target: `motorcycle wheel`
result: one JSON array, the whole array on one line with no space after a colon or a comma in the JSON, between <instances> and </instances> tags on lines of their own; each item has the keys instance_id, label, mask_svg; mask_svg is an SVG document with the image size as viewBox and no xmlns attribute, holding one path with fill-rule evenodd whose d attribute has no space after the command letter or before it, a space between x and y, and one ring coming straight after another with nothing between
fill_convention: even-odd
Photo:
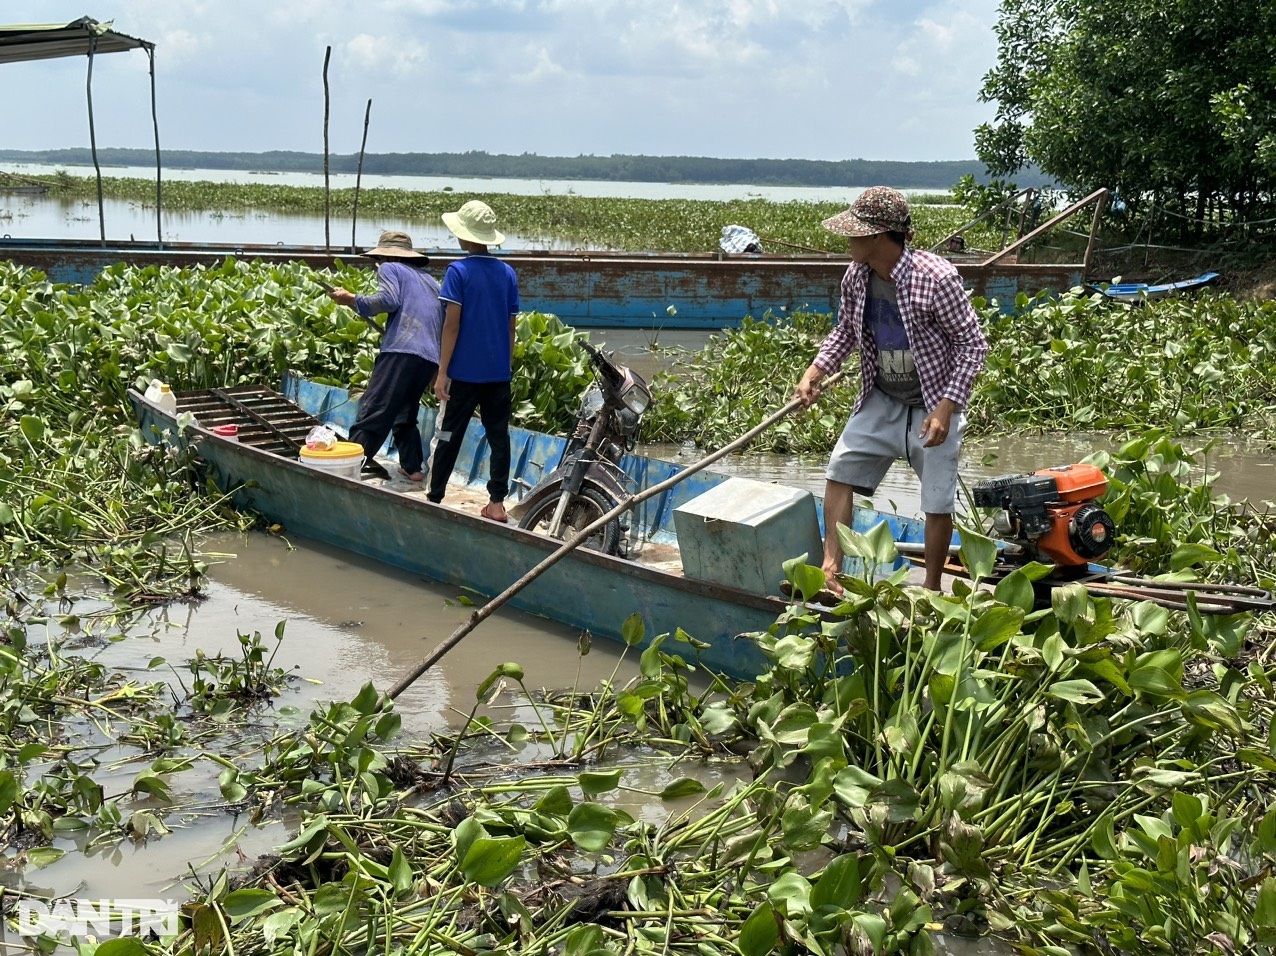
<instances>
[{"instance_id":1,"label":"motorcycle wheel","mask_svg":"<svg viewBox=\"0 0 1276 956\"><path fill-rule=\"evenodd\" d=\"M559 540L566 540L616 507L618 503L594 489L585 487L568 505L561 528ZM614 518L592 534L582 543L583 547L611 555L618 554L621 539L620 518ZM548 527L552 520L559 500L556 495L545 499L525 514L519 522L519 527L539 533L548 534Z\"/></svg>"}]
</instances>

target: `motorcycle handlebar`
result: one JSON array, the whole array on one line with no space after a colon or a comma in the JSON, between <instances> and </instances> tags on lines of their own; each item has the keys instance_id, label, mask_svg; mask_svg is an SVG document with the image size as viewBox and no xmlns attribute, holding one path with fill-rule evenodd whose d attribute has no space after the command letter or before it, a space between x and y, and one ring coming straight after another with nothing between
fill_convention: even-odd
<instances>
[{"instance_id":1,"label":"motorcycle handlebar","mask_svg":"<svg viewBox=\"0 0 1276 956\"><path fill-rule=\"evenodd\" d=\"M624 372L608 355L584 338L576 339L578 344L589 353L594 364L614 382L617 382L623 378Z\"/></svg>"}]
</instances>

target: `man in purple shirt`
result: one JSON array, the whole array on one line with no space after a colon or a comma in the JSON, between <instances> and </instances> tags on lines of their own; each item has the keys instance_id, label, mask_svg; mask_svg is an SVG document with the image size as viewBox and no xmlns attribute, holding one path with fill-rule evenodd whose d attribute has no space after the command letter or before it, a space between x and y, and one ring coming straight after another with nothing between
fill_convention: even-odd
<instances>
[{"instance_id":1,"label":"man in purple shirt","mask_svg":"<svg viewBox=\"0 0 1276 956\"><path fill-rule=\"evenodd\" d=\"M366 475L390 477L373 459L392 432L402 474L412 481L423 481L424 452L418 421L422 397L438 371L443 313L438 282L421 268L430 260L413 249L409 235L391 229L382 233L377 246L362 254L377 261L378 292L372 296L356 295L344 289L333 289L329 294L336 302L350 307L379 329L372 317L385 313L387 318L383 339L367 388L360 400L357 417L350 431L350 440L363 446L366 457L364 469Z\"/></svg>"},{"instance_id":2,"label":"man in purple shirt","mask_svg":"<svg viewBox=\"0 0 1276 956\"><path fill-rule=\"evenodd\" d=\"M835 528L852 523L854 493L872 495L893 461L906 458L921 482L921 503L925 518L925 587L938 591L952 536L960 449L965 422L964 411L989 348L956 268L942 257L906 247L913 234L907 199L896 190L880 186L867 189L848 210L822 222L829 231L848 236L852 262L843 277L838 322L796 387L796 395L810 406L820 395L820 381L839 369L854 349L860 352L861 389L856 404L829 461L824 502L825 542L822 566L830 589L839 594L843 555Z\"/></svg>"}]
</instances>

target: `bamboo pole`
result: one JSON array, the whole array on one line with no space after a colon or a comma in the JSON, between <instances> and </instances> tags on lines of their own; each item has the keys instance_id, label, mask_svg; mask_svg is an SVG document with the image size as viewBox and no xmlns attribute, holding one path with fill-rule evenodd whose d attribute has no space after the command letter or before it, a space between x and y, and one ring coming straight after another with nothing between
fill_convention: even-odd
<instances>
[{"instance_id":1,"label":"bamboo pole","mask_svg":"<svg viewBox=\"0 0 1276 956\"><path fill-rule=\"evenodd\" d=\"M156 212L157 248L163 249L162 222L162 165L157 111L154 46L149 44L146 48L149 68L151 113L156 161Z\"/></svg>"},{"instance_id":2,"label":"bamboo pole","mask_svg":"<svg viewBox=\"0 0 1276 956\"><path fill-rule=\"evenodd\" d=\"M358 252L356 241L358 204L361 182L362 168L365 154L372 102L371 97L367 102L363 132L357 168L356 179L354 190L352 216L352 227L350 251L353 255Z\"/></svg>"},{"instance_id":3,"label":"bamboo pole","mask_svg":"<svg viewBox=\"0 0 1276 956\"><path fill-rule=\"evenodd\" d=\"M95 173L99 219L100 243L105 246L106 240L105 232L103 186L101 170L97 150L92 89L93 70L97 41L96 36L92 36L89 41L88 52L88 64L86 80L86 93L88 112L91 152Z\"/></svg>"},{"instance_id":4,"label":"bamboo pole","mask_svg":"<svg viewBox=\"0 0 1276 956\"><path fill-rule=\"evenodd\" d=\"M323 165L324 175L324 207L325 251L331 251L330 228L330 194L329 171L329 131L330 97L328 71L332 48L330 44L326 49L322 73L324 93L323 143L324 149Z\"/></svg>"},{"instance_id":5,"label":"bamboo pole","mask_svg":"<svg viewBox=\"0 0 1276 956\"><path fill-rule=\"evenodd\" d=\"M389 690L388 698L395 699L481 623L526 587L605 525L642 502L664 492L729 454L742 448L759 435L796 410L804 406L803 400L795 398L737 439L667 479L639 493L611 510L577 533L550 555L522 576L505 590L478 609L446 639ZM820 389L826 390L840 381L844 373L840 371L824 379Z\"/></svg>"}]
</instances>

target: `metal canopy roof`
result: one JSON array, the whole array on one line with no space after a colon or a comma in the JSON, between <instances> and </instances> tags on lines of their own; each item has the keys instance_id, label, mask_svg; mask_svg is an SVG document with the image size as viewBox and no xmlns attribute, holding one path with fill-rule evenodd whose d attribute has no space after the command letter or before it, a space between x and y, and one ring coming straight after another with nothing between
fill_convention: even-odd
<instances>
[{"instance_id":1,"label":"metal canopy roof","mask_svg":"<svg viewBox=\"0 0 1276 956\"><path fill-rule=\"evenodd\" d=\"M12 62L125 51L135 49L154 50L154 43L136 38L111 30L111 21L101 23L86 16L67 24L0 25L0 64Z\"/></svg>"}]
</instances>

